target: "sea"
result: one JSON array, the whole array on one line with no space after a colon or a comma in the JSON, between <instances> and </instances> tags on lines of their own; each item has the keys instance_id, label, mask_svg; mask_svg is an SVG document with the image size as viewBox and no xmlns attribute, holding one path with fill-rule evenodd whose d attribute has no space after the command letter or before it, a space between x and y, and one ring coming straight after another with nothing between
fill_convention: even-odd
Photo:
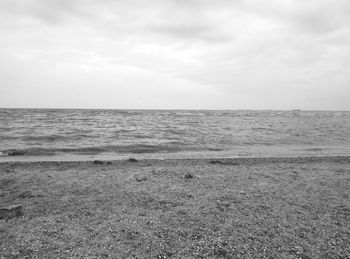
<instances>
[{"instance_id":1,"label":"sea","mask_svg":"<svg viewBox=\"0 0 350 259\"><path fill-rule=\"evenodd\" d=\"M261 111L257 110L111 110L77 109L0 109L0 162L9 161L60 161L106 159L124 159L132 157L142 159L203 158L246 157L284 157L307 156L333 156L350 155L350 111L309 111L293 110L287 111L265 110Z\"/></svg>"}]
</instances>

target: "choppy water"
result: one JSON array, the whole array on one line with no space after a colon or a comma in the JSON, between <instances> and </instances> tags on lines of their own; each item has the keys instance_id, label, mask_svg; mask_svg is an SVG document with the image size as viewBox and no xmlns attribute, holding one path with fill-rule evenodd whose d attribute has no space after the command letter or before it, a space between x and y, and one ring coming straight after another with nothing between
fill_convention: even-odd
<instances>
[{"instance_id":1,"label":"choppy water","mask_svg":"<svg viewBox=\"0 0 350 259\"><path fill-rule=\"evenodd\" d=\"M326 111L322 112L304 111L156 111L134 110L70 110L22 109L0 109L0 159L5 160L11 157L36 157L40 156L63 157L96 157L105 155L111 158L119 158L128 156L159 157L185 157L222 156L226 157L249 156L284 156L307 155L350 155L350 112L334 112Z\"/></svg>"}]
</instances>

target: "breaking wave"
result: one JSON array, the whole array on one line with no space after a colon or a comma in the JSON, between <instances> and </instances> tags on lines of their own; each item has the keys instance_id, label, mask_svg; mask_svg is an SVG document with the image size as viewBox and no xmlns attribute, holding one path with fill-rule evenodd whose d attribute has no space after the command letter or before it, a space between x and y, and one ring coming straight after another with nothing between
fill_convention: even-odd
<instances>
[{"instance_id":1,"label":"breaking wave","mask_svg":"<svg viewBox=\"0 0 350 259\"><path fill-rule=\"evenodd\" d=\"M42 148L34 147L36 148L16 149L11 149L0 151L0 156L49 156L61 154L94 155L104 153L112 153L121 154L125 153L136 154L148 153L169 152L192 151L197 151L190 148L185 148L184 146L171 144L172 145L152 145L140 144L138 145L114 146L100 146L94 147L72 148ZM210 151L210 149L207 150Z\"/></svg>"}]
</instances>

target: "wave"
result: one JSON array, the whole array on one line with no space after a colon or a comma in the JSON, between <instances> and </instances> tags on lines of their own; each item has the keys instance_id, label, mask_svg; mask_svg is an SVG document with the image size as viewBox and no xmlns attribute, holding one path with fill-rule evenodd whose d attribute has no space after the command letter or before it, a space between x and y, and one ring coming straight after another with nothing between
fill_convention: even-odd
<instances>
[{"instance_id":1,"label":"wave","mask_svg":"<svg viewBox=\"0 0 350 259\"><path fill-rule=\"evenodd\" d=\"M312 147L314 148L309 148L301 149L305 151L318 152L326 150L324 149L326 148Z\"/></svg>"},{"instance_id":2,"label":"wave","mask_svg":"<svg viewBox=\"0 0 350 259\"><path fill-rule=\"evenodd\" d=\"M335 146L348 150L350 143L350 112L312 111L256 111L248 110L230 111L224 110L220 111L156 110L56 110L8 110L0 115L0 146L1 156L61 155L65 154L69 155L109 153L156 153L176 152L207 151L236 150L237 146L247 149L265 149L287 147L291 148L298 147L298 152L312 152L316 154L331 151L322 149L299 150L304 147L319 148ZM45 119L39 121L40 116Z\"/></svg>"},{"instance_id":3,"label":"wave","mask_svg":"<svg viewBox=\"0 0 350 259\"><path fill-rule=\"evenodd\" d=\"M22 138L22 140L27 141L40 141L51 142L63 140L68 140L72 138L70 137L61 135L54 134L52 135L33 136L27 136Z\"/></svg>"},{"instance_id":4,"label":"wave","mask_svg":"<svg viewBox=\"0 0 350 259\"><path fill-rule=\"evenodd\" d=\"M33 148L17 149L11 149L0 151L0 156L50 156L60 154L66 154L89 155L94 155L102 153L131 153L135 154L150 153L170 152L191 151L195 151L195 148L189 148L184 145L180 143L174 142L170 142L172 143L164 144L153 145L147 144L140 144L120 146L102 146L92 147L70 148L41 148L37 147Z\"/></svg>"},{"instance_id":5,"label":"wave","mask_svg":"<svg viewBox=\"0 0 350 259\"><path fill-rule=\"evenodd\" d=\"M11 131L13 129L10 127L0 126L0 131L5 132Z\"/></svg>"},{"instance_id":6,"label":"wave","mask_svg":"<svg viewBox=\"0 0 350 259\"><path fill-rule=\"evenodd\" d=\"M47 155L47 156L51 155L55 155L57 153L53 150L41 148L28 148L26 149L12 149L1 151L0 152L0 156L34 156Z\"/></svg>"},{"instance_id":7,"label":"wave","mask_svg":"<svg viewBox=\"0 0 350 259\"><path fill-rule=\"evenodd\" d=\"M251 129L254 131L275 131L271 128L261 127L252 127Z\"/></svg>"}]
</instances>

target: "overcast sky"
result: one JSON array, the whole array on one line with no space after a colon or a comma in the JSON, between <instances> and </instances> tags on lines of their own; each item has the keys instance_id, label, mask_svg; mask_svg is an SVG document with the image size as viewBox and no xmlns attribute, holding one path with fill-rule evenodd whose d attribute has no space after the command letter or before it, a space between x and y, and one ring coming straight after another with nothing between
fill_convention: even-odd
<instances>
[{"instance_id":1,"label":"overcast sky","mask_svg":"<svg viewBox=\"0 0 350 259\"><path fill-rule=\"evenodd\" d=\"M95 108L200 109L289 109L350 110L350 0L123 0L0 0L0 107Z\"/></svg>"}]
</instances>

